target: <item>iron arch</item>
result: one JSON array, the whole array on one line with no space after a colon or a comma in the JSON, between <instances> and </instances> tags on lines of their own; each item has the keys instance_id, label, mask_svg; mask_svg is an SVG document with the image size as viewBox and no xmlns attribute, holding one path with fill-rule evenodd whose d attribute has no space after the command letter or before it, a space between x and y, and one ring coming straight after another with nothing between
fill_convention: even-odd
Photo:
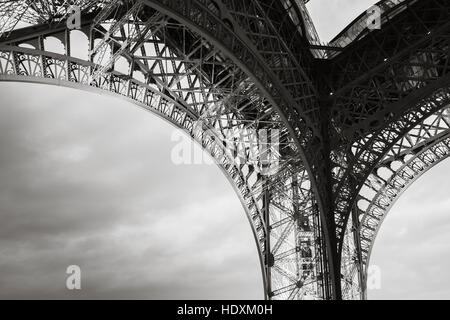
<instances>
[{"instance_id":1,"label":"iron arch","mask_svg":"<svg viewBox=\"0 0 450 320\"><path fill-rule=\"evenodd\" d=\"M379 231L387 215L404 192L421 177L438 164L450 157L450 107L447 106L426 119L395 144L368 178L360 192L346 234L344 262L342 267L344 291L347 299L366 298L367 292L366 284L372 251Z\"/></svg>"}]
</instances>

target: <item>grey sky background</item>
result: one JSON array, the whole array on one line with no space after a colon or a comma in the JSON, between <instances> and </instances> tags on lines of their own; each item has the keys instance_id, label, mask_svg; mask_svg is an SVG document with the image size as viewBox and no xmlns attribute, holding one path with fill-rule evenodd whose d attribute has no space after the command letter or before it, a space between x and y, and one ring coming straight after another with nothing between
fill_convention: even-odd
<instances>
[{"instance_id":1,"label":"grey sky background","mask_svg":"<svg viewBox=\"0 0 450 320\"><path fill-rule=\"evenodd\" d=\"M381 290L376 290L369 292L369 299L450 299L450 277L448 273L450 266L450 198L449 194L450 186L450 161L446 160L429 171L407 190L392 209L382 226L374 248L371 264L376 265L381 269L382 277Z\"/></svg>"},{"instance_id":2,"label":"grey sky background","mask_svg":"<svg viewBox=\"0 0 450 320\"><path fill-rule=\"evenodd\" d=\"M259 263L251 230L240 203L229 183L215 166L174 166L170 160L173 127L153 115L119 99L69 89L28 84L0 83L0 264L0 298L52 298L75 299L80 298L171 299L261 299L263 295ZM450 252L448 235L450 199L448 195L450 163L444 163L424 177L401 198L384 224L375 247L372 263L379 266L382 272L382 289L368 293L370 298L450 298L450 279L445 272L450 263L446 253ZM376 2L365 0L312 0L308 6L323 41L329 40L357 16ZM65 269L74 263L82 268L82 291L72 292L65 289Z\"/></svg>"}]
</instances>

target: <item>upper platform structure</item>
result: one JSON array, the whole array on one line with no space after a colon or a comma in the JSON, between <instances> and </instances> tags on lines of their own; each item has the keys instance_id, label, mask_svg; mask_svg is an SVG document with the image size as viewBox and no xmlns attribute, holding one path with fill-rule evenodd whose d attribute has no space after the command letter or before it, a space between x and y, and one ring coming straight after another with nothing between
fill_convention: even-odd
<instances>
[{"instance_id":1,"label":"upper platform structure","mask_svg":"<svg viewBox=\"0 0 450 320\"><path fill-rule=\"evenodd\" d=\"M273 299L317 299L364 298L368 262L376 231L395 198L422 172L447 155L449 86L450 4L447 0L380 1L381 30L370 30L363 14L327 46L321 44L303 1L285 0L276 1L200 0L0 1L0 81L24 81L66 86L115 95L128 100L162 117L183 130L211 154L237 191L251 224L260 257L266 297Z\"/></svg>"},{"instance_id":2,"label":"upper platform structure","mask_svg":"<svg viewBox=\"0 0 450 320\"><path fill-rule=\"evenodd\" d=\"M357 41L368 35L373 29L374 24L379 22L373 20L379 19L374 14L381 14L379 23L382 25L394 17L398 14L407 9L408 5L412 5L412 2L407 2L404 0L382 0L373 5L372 10L370 9L359 16L334 38L330 43L331 46L343 48L355 41Z\"/></svg>"}]
</instances>

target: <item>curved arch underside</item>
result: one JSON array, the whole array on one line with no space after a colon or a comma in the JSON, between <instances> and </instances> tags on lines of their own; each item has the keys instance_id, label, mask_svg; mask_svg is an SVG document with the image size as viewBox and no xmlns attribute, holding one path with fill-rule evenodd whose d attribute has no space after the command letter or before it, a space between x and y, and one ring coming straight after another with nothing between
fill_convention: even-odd
<instances>
[{"instance_id":1,"label":"curved arch underside","mask_svg":"<svg viewBox=\"0 0 450 320\"><path fill-rule=\"evenodd\" d=\"M373 32L363 23L367 17L363 14L329 45L321 44L303 1L291 0L268 1L200 0L110 0L33 1L0 1L0 77L0 81L25 81L73 87L122 97L160 116L183 130L211 154L233 185L243 204L254 233L260 258L266 297L272 299L304 299L365 298L366 273L372 245L381 222L395 200L408 185L436 162L447 156L448 114L445 108L450 104L450 3L446 0L380 0L382 28ZM82 18L77 30L68 27L68 5L78 5ZM76 58L84 45L83 59Z\"/></svg>"}]
</instances>

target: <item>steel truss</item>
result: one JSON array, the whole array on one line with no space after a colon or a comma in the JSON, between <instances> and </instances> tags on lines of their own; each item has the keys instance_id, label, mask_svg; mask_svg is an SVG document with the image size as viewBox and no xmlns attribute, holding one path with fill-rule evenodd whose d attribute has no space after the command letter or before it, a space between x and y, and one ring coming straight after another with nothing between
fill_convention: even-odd
<instances>
[{"instance_id":1,"label":"steel truss","mask_svg":"<svg viewBox=\"0 0 450 320\"><path fill-rule=\"evenodd\" d=\"M164 0L42 1L0 1L0 81L24 81L66 86L114 94L130 101L162 117L183 130L209 152L235 188L242 202L252 227L261 261L265 294L268 299L320 299L365 298L365 284L371 249L382 220L402 191L426 170L447 157L449 84L450 4L445 0L409 0L381 1L383 28L376 31L369 31L362 15L328 45L321 44L303 0L264 1L214 0ZM68 6L80 7L82 19L80 30L69 30L66 24ZM77 32L86 37L88 59L75 59L71 49L80 44L72 37ZM56 53L46 40L57 38L64 47L64 53ZM382 169L392 173L388 177L381 176Z\"/></svg>"}]
</instances>

